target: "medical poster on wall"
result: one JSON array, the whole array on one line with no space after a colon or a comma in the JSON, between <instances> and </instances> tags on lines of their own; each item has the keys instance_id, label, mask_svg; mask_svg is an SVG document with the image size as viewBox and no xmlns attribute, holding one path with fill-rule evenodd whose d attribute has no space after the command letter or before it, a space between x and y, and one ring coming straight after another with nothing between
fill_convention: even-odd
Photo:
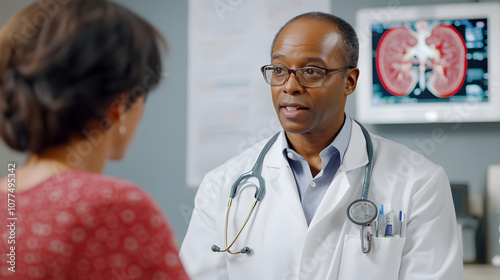
<instances>
[{"instance_id":1,"label":"medical poster on wall","mask_svg":"<svg viewBox=\"0 0 500 280\"><path fill-rule=\"evenodd\" d=\"M330 0L307 1L303 0L190 0L188 7L188 90L187 167L186 180L189 187L198 187L206 173L260 141L271 136L281 129L272 105L270 86L266 84L260 72L260 67L270 63L270 47L275 34L284 23L296 15L310 11L330 11Z\"/></svg>"}]
</instances>

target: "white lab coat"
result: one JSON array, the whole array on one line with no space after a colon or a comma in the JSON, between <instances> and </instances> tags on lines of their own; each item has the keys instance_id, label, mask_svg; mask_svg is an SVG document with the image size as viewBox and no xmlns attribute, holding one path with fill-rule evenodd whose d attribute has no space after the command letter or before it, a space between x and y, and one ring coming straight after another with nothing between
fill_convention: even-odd
<instances>
[{"instance_id":1,"label":"white lab coat","mask_svg":"<svg viewBox=\"0 0 500 280\"><path fill-rule=\"evenodd\" d=\"M248 245L252 251L247 255L233 255L210 251L213 244L223 248L226 211L230 189L233 183L241 174L250 170L266 141L259 143L206 175L196 196L194 209L189 227L180 251L181 260L192 279L247 279L251 280L272 279L337 279L346 280L369 279L440 279L463 279L463 267L456 218L448 178L442 168L402 145L372 134L374 150L373 172L369 197L377 206L391 204L397 214L401 209L407 215L406 232L405 238L375 238L371 252L365 255L361 252L360 227L349 221L346 212L348 205L354 200L360 198L367 158L366 143L359 126L353 122L351 139L342 164L328 189L309 226L304 215L293 174L283 154L281 141L276 141L264 159L262 175L266 183L266 192L243 232L231 250L236 251ZM229 220L228 243L232 241L245 219L254 200L255 187L246 186L240 189L233 203Z\"/></svg>"}]
</instances>

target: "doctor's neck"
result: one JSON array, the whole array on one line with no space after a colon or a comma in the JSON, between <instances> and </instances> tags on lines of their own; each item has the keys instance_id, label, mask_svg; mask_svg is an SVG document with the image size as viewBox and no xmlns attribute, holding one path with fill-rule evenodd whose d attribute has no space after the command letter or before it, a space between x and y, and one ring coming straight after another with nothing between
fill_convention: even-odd
<instances>
[{"instance_id":1,"label":"doctor's neck","mask_svg":"<svg viewBox=\"0 0 500 280\"><path fill-rule=\"evenodd\" d=\"M304 158L309 164L313 177L322 170L322 161L320 155L321 152L332 143L339 133L345 122L345 114L343 114L339 121L330 121L327 125L323 125L324 129L317 129L309 131L285 131L285 135L287 140L288 146Z\"/></svg>"},{"instance_id":2,"label":"doctor's neck","mask_svg":"<svg viewBox=\"0 0 500 280\"><path fill-rule=\"evenodd\" d=\"M285 134L289 147L295 151L306 159L310 157L319 157L320 152L332 143L339 133L344 124L346 118L344 113L339 119L339 121L330 121L327 123L322 125L323 129L318 129L307 131L289 131L285 130Z\"/></svg>"},{"instance_id":3,"label":"doctor's neck","mask_svg":"<svg viewBox=\"0 0 500 280\"><path fill-rule=\"evenodd\" d=\"M340 130L336 130L333 134L328 135L314 134L299 133L301 134L286 132L285 133L289 147L305 158L315 156L319 156L320 152L333 142Z\"/></svg>"},{"instance_id":4,"label":"doctor's neck","mask_svg":"<svg viewBox=\"0 0 500 280\"><path fill-rule=\"evenodd\" d=\"M317 134L298 134L294 133L286 132L285 133L289 147L302 156L308 163L313 177L317 175L321 171L322 167L322 161L320 156L320 152L333 142L333 141L341 129L337 129L339 130L334 131L334 134L329 136L325 135Z\"/></svg>"}]
</instances>

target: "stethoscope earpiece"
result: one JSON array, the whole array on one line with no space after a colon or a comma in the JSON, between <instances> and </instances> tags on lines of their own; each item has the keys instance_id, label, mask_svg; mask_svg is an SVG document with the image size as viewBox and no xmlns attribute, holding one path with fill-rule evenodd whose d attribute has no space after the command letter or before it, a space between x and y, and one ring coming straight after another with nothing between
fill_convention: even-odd
<instances>
[{"instance_id":1,"label":"stethoscope earpiece","mask_svg":"<svg viewBox=\"0 0 500 280\"><path fill-rule=\"evenodd\" d=\"M218 245L213 245L211 249L212 249L213 252L219 252L220 251L220 247L216 246Z\"/></svg>"},{"instance_id":2,"label":"stethoscope earpiece","mask_svg":"<svg viewBox=\"0 0 500 280\"><path fill-rule=\"evenodd\" d=\"M251 249L249 247L246 247L242 248L240 252L236 252L236 254L238 253L247 254L251 252ZM213 252L224 252L222 251L221 251L219 246L215 245L214 244L211 248ZM226 250L223 251L229 251L231 253L227 248Z\"/></svg>"}]
</instances>

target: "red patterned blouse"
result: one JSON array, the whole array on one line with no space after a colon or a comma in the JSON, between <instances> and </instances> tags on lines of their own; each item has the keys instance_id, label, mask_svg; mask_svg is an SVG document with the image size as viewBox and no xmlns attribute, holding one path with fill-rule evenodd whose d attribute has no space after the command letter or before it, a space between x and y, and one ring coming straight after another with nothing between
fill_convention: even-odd
<instances>
[{"instance_id":1,"label":"red patterned blouse","mask_svg":"<svg viewBox=\"0 0 500 280\"><path fill-rule=\"evenodd\" d=\"M171 228L157 203L141 188L127 181L108 176L72 169L57 174L34 188L14 194L15 212L9 214L7 194L0 191L0 215L2 222L0 226L0 279L35 279L74 280L78 279L107 280L150 279L159 280L188 278L179 259Z\"/></svg>"}]
</instances>

